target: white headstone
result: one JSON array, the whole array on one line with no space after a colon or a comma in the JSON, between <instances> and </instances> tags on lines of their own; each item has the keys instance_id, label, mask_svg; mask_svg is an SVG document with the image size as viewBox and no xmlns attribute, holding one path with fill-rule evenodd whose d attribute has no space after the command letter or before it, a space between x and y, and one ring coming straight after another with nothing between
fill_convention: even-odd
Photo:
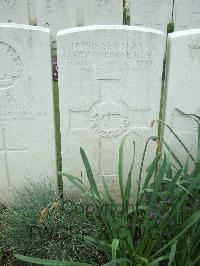
<instances>
[{"instance_id":1,"label":"white headstone","mask_svg":"<svg viewBox=\"0 0 200 266\"><path fill-rule=\"evenodd\" d=\"M36 0L29 0L29 16L30 24L33 25L37 25L37 21L36 8Z\"/></svg>"},{"instance_id":2,"label":"white headstone","mask_svg":"<svg viewBox=\"0 0 200 266\"><path fill-rule=\"evenodd\" d=\"M197 125L191 118L184 115L181 112L200 115L200 104L199 100L200 96L200 90L199 86L200 82L200 30L189 30L187 31L174 33L169 35L169 49L168 60L167 87L166 112L165 118L166 122L179 136L192 153L195 155L197 147ZM186 161L187 155L170 132L166 128L164 136L165 140L176 153L176 154L184 164Z\"/></svg>"},{"instance_id":3,"label":"white headstone","mask_svg":"<svg viewBox=\"0 0 200 266\"><path fill-rule=\"evenodd\" d=\"M131 25L142 26L157 29L163 31L165 34L167 31L167 27L168 23L172 21L173 0L130 0L130 23Z\"/></svg>"},{"instance_id":4,"label":"white headstone","mask_svg":"<svg viewBox=\"0 0 200 266\"><path fill-rule=\"evenodd\" d=\"M90 25L122 25L123 23L123 0L79 0L81 6L82 3L82 8L84 15L84 24L85 26Z\"/></svg>"},{"instance_id":5,"label":"white headstone","mask_svg":"<svg viewBox=\"0 0 200 266\"><path fill-rule=\"evenodd\" d=\"M174 21L175 31L200 28L200 1L198 0L175 0L175 10Z\"/></svg>"},{"instance_id":6,"label":"white headstone","mask_svg":"<svg viewBox=\"0 0 200 266\"><path fill-rule=\"evenodd\" d=\"M39 26L46 27L50 28L52 35L54 41L56 38L57 31L60 30L67 28L74 27L76 26L76 5L73 0L37 0L37 25Z\"/></svg>"},{"instance_id":7,"label":"white headstone","mask_svg":"<svg viewBox=\"0 0 200 266\"><path fill-rule=\"evenodd\" d=\"M163 60L165 47L165 35L159 31L127 26L93 26L61 31L58 34L57 44L58 50L59 78L62 146L63 171L74 175L80 177L82 171L84 182L86 181L83 164L80 157L79 151L80 147L84 148L91 163L97 182L101 183L101 176L104 176L109 184L115 189L117 169L119 143L121 142L123 136L132 130L143 137L142 143L138 144L138 138L134 136L137 141L136 151L137 157L141 159L141 153L143 152L144 144L148 137L156 134L156 129L150 128L150 122L159 116L159 109ZM133 151L132 141L125 149L124 153L126 154L125 166L126 170L131 163ZM147 162L155 154L151 151L148 156Z\"/></svg>"},{"instance_id":8,"label":"white headstone","mask_svg":"<svg viewBox=\"0 0 200 266\"><path fill-rule=\"evenodd\" d=\"M5 23L9 22L23 24L29 24L29 18L28 5L28 1L26 0L0 0L0 23Z\"/></svg>"},{"instance_id":9,"label":"white headstone","mask_svg":"<svg viewBox=\"0 0 200 266\"><path fill-rule=\"evenodd\" d=\"M31 179L37 182L42 181L46 178L55 182L56 170L54 126L53 99L50 41L50 35L49 30L30 26L18 26L14 24L1 24L0 27L0 170L0 201L5 201L8 196L8 192L14 188L20 188L26 181L26 179Z\"/></svg>"}]
</instances>

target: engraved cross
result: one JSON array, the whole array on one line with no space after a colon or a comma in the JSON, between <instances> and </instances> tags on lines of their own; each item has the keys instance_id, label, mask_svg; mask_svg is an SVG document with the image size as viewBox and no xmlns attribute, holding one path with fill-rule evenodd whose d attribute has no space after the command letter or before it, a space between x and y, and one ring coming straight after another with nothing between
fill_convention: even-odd
<instances>
[{"instance_id":1,"label":"engraved cross","mask_svg":"<svg viewBox=\"0 0 200 266\"><path fill-rule=\"evenodd\" d=\"M110 138L119 136L130 128L140 129L144 128L149 127L149 115L150 107L146 106L131 108L127 102L121 99L121 79L98 79L98 91L99 95L97 100L85 110L75 109L77 110L71 109L69 111L69 128L71 131L78 130L91 130L101 137L105 137Z\"/></svg>"},{"instance_id":2,"label":"engraved cross","mask_svg":"<svg viewBox=\"0 0 200 266\"><path fill-rule=\"evenodd\" d=\"M24 153L25 153L29 150L27 149L19 149L13 148L15 149L11 149L8 147L7 138L6 130L4 127L2 130L2 148L0 148L0 153L3 153L4 155L5 167L6 173L6 177L8 184L9 187L11 187L11 178L9 166L9 153L19 153L17 154Z\"/></svg>"},{"instance_id":3,"label":"engraved cross","mask_svg":"<svg viewBox=\"0 0 200 266\"><path fill-rule=\"evenodd\" d=\"M74 108L69 110L69 128L72 132L79 131L90 131L92 137L92 132L97 137L99 137L98 141L99 159L99 175L110 178L110 177L114 176L115 169L111 169L109 158L104 157L110 149L116 154L118 153L119 137L126 132L133 129L138 130L147 130L149 126L149 122L150 107L143 104L133 107L135 108L130 107L128 101L122 97L121 79L98 79L98 96L95 102L92 102L88 108L84 110L80 110L80 108L77 104L77 109Z\"/></svg>"},{"instance_id":4,"label":"engraved cross","mask_svg":"<svg viewBox=\"0 0 200 266\"><path fill-rule=\"evenodd\" d=\"M93 123L91 126L90 120L93 120L93 116L96 115L92 113L95 111L100 112L105 121L108 116L106 116L101 110L103 110L105 112L112 112L112 104L120 103L120 80L112 79L103 80L99 79L98 82L98 97L96 101L90 107L85 110L74 110L70 109L69 112L69 128L72 130L89 130L92 128L96 131L94 128ZM111 110L106 110L108 109L109 106ZM104 127L106 125L100 125ZM99 135L99 132L95 132L98 133ZM104 104L107 103L106 105ZM100 111L98 108L99 107Z\"/></svg>"}]
</instances>

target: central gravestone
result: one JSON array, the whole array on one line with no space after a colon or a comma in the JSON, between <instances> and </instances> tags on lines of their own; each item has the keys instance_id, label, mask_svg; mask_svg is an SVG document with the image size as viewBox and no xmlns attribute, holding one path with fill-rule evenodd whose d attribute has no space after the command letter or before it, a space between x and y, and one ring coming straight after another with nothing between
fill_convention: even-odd
<instances>
[{"instance_id":1,"label":"central gravestone","mask_svg":"<svg viewBox=\"0 0 200 266\"><path fill-rule=\"evenodd\" d=\"M85 183L86 178L82 161L79 153L80 147L84 148L91 163L97 181L100 187L103 175L113 190L117 187L116 182L118 155L119 145L123 136L132 130L142 136L143 140L141 143L137 143L136 154L140 160L145 142L149 136L156 134L156 129L150 129L150 121L159 116L159 109L161 85L162 68L165 43L165 36L160 32L124 26L92 26L79 29L72 29L59 32L57 41L58 49L59 79L61 121L62 149L63 171L82 178ZM132 142L125 148L126 159L125 168L127 169L131 162L133 149ZM152 151L148 156L148 160L154 156Z\"/></svg>"},{"instance_id":2,"label":"central gravestone","mask_svg":"<svg viewBox=\"0 0 200 266\"><path fill-rule=\"evenodd\" d=\"M9 22L23 24L29 24L29 17L28 0L0 0L0 23L5 23Z\"/></svg>"},{"instance_id":3,"label":"central gravestone","mask_svg":"<svg viewBox=\"0 0 200 266\"><path fill-rule=\"evenodd\" d=\"M174 25L175 31L185 30L190 29L195 29L200 27L200 1L198 0L175 0L175 6Z\"/></svg>"},{"instance_id":4,"label":"central gravestone","mask_svg":"<svg viewBox=\"0 0 200 266\"><path fill-rule=\"evenodd\" d=\"M0 27L0 122L0 187L0 201L6 201L9 197L9 192L24 185L28 179L38 182L47 178L53 182L56 175L55 143L54 128L53 95L51 72L51 61L50 38L49 30L28 26L18 26L14 24L1 24Z\"/></svg>"},{"instance_id":5,"label":"central gravestone","mask_svg":"<svg viewBox=\"0 0 200 266\"><path fill-rule=\"evenodd\" d=\"M37 14L37 25L39 26L46 27L51 29L52 37L53 41L55 41L57 32L59 30L76 26L76 5L74 0L37 0L36 12Z\"/></svg>"},{"instance_id":6,"label":"central gravestone","mask_svg":"<svg viewBox=\"0 0 200 266\"><path fill-rule=\"evenodd\" d=\"M131 25L142 26L157 29L163 31L165 34L167 31L167 26L171 21L172 20L173 0L130 0L130 21Z\"/></svg>"}]
</instances>

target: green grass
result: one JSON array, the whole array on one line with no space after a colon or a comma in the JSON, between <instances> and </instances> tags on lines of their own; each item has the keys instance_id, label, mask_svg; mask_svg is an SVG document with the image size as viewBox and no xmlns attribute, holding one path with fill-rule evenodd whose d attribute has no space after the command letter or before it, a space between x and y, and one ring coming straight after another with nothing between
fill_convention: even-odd
<instances>
[{"instance_id":1,"label":"green grass","mask_svg":"<svg viewBox=\"0 0 200 266\"><path fill-rule=\"evenodd\" d=\"M84 202L73 200L73 197L63 199L62 204L59 200L59 196L50 185L42 184L30 184L22 191L17 192L15 199L15 205L7 209L5 213L2 213L1 232L1 237L0 248L2 255L0 258L0 265L7 265L8 261L13 261L13 253L19 253L24 255L41 257L47 259L53 259L77 261L82 261L88 263L93 263L97 264L106 261L106 256L98 248L91 244L87 244L82 240L82 236L87 235L96 236L101 233L101 229L96 226L94 214L91 204L89 206ZM17 265L15 261L13 265Z\"/></svg>"},{"instance_id":2,"label":"green grass","mask_svg":"<svg viewBox=\"0 0 200 266\"><path fill-rule=\"evenodd\" d=\"M61 140L60 123L60 119L59 102L59 95L58 82L56 81L54 81L54 102L55 120L55 128L56 142L57 168L58 172L61 172L62 170L62 164L61 147ZM62 178L63 177L59 176L57 178L58 191L59 189L60 194L62 194L63 185Z\"/></svg>"},{"instance_id":3,"label":"green grass","mask_svg":"<svg viewBox=\"0 0 200 266\"><path fill-rule=\"evenodd\" d=\"M0 265L5 266L20 266L25 265L24 263L16 262L16 259L10 251L9 249L4 249L2 246L2 242L5 237L5 230L4 217L6 210L5 206L4 206L0 204Z\"/></svg>"}]
</instances>

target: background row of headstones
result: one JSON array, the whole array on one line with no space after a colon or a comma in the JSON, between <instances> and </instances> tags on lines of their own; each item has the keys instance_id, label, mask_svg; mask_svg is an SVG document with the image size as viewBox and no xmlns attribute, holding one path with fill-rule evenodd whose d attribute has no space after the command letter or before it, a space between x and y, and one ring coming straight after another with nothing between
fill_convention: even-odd
<instances>
[{"instance_id":1,"label":"background row of headstones","mask_svg":"<svg viewBox=\"0 0 200 266\"><path fill-rule=\"evenodd\" d=\"M67 28L90 25L119 25L123 24L123 0L0 0L0 22L3 23L11 22L15 23L36 25L44 27L50 27L52 32L53 39L55 40L57 31ZM130 25L138 25L158 29L166 33L168 23L174 21L175 31L189 29L200 28L200 1L196 0L126 0L125 8L129 10L130 20Z\"/></svg>"},{"instance_id":2,"label":"background row of headstones","mask_svg":"<svg viewBox=\"0 0 200 266\"><path fill-rule=\"evenodd\" d=\"M123 26L92 26L85 28L78 28L60 31L57 38L59 77L59 87L63 167L63 171L82 178L85 183L86 176L79 152L80 147L84 148L88 155L97 183L102 187L102 176L104 176L111 190L117 191L118 185L116 176L119 144L125 134L133 130L136 143L136 164L134 170L134 177L138 176L139 164L145 143L150 136L157 135L157 124L152 129L150 125L152 120L158 118L160 105L163 64L166 50L166 38L164 34L155 30ZM0 24L0 176L0 199L5 201L8 196L8 191L15 187L20 187L29 177L35 181L40 181L46 178L55 182L56 178L56 162L53 95L51 64L50 33L49 29L10 24ZM199 100L200 92L199 88L200 80L200 30L192 30L170 34L168 40L166 84L167 93L166 98L165 120L195 153L196 146L197 128L192 119L183 115L179 110L189 113L199 114L200 110ZM165 141L169 143L183 163L187 157L173 137L166 130L164 133ZM129 168L131 162L133 150L133 138L129 139L124 149L125 158L124 162L125 170ZM154 156L156 144L152 142L146 155L145 168ZM142 137L141 142L138 135Z\"/></svg>"}]
</instances>

